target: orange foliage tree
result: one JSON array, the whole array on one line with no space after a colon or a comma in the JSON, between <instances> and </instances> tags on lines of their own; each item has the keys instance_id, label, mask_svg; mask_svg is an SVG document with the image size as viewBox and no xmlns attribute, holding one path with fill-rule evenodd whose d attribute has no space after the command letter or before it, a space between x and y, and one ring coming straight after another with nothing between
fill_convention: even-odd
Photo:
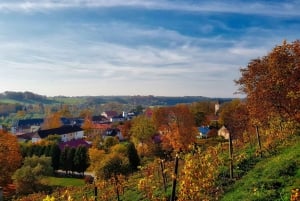
<instances>
[{"instance_id":1,"label":"orange foliage tree","mask_svg":"<svg viewBox=\"0 0 300 201\"><path fill-rule=\"evenodd\" d=\"M224 103L221 109L220 114L220 123L226 126L233 138L238 139L244 141L243 136L244 138L243 133L247 130L249 123L249 116L247 107L245 103L240 100L237 99L230 102Z\"/></svg>"},{"instance_id":2,"label":"orange foliage tree","mask_svg":"<svg viewBox=\"0 0 300 201\"><path fill-rule=\"evenodd\" d=\"M296 41L291 43L284 41L282 45L277 46L266 56L251 61L246 68L241 68L241 78L235 82L240 86L239 91L247 95L247 101L251 117L256 121L255 124L261 123L262 124L266 123L273 116L279 116L283 122L290 120L300 123L300 60L300 41Z\"/></svg>"},{"instance_id":3,"label":"orange foliage tree","mask_svg":"<svg viewBox=\"0 0 300 201\"><path fill-rule=\"evenodd\" d=\"M178 105L173 107L163 108L159 108L154 111L153 118L154 123L159 131L161 131L162 135L162 142L165 149L173 149L177 151L183 151L188 150L190 146L196 141L197 130L195 126L195 122L194 117L192 113L187 106L182 104L183 105Z\"/></svg>"},{"instance_id":4,"label":"orange foliage tree","mask_svg":"<svg viewBox=\"0 0 300 201\"><path fill-rule=\"evenodd\" d=\"M5 185L10 182L11 182L11 177L16 170L20 167L22 160L22 158L19 145L16 137L9 133L4 132L0 129L0 170L1 174L0 181L0 185Z\"/></svg>"}]
</instances>

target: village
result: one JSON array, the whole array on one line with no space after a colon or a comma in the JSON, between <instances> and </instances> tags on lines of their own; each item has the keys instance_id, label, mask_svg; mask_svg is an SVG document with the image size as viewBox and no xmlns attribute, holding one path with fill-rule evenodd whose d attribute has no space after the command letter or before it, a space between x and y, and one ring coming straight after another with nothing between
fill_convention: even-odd
<instances>
[{"instance_id":1,"label":"village","mask_svg":"<svg viewBox=\"0 0 300 201\"><path fill-rule=\"evenodd\" d=\"M91 133L99 135L103 139L108 136L117 138L120 142L126 140L126 136L123 136L121 131L124 122L132 120L136 115L132 112L123 112L119 114L115 111L105 111L98 116L92 116L91 119L77 118L66 118L64 117L60 118L61 126L56 128L46 129L42 129L41 126L44 122L44 118L26 119L20 119L15 122L14 123L11 128L11 133L15 135L19 142L28 142L37 143L51 135L59 135L61 140L60 145L62 149L66 146L75 147L82 145L90 148L92 142L87 140L87 135L91 135ZM229 131L223 126L220 128L211 125L217 125L218 119L218 112L220 107L220 103L215 103L215 113L207 116L209 123L209 125L202 125L198 127L198 132L197 139L205 139L209 137L216 137L216 135L221 136L228 141L229 135ZM90 121L90 127L88 133L82 127L85 121ZM152 111L149 107L145 113L149 119L151 117ZM164 131L162 130L152 134L155 135L164 133Z\"/></svg>"}]
</instances>

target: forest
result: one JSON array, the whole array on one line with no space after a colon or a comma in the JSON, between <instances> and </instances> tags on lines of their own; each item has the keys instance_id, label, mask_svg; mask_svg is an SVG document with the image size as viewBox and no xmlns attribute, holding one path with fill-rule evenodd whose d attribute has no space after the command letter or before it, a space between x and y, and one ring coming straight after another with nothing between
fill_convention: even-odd
<instances>
[{"instance_id":1,"label":"forest","mask_svg":"<svg viewBox=\"0 0 300 201\"><path fill-rule=\"evenodd\" d=\"M240 87L237 93L243 94L246 98L221 101L219 110L215 110L216 100L195 100L189 102L166 105L160 104L151 107L151 114L143 112L133 119L117 124L126 140L122 141L114 137L101 137L93 128L91 124L86 123L84 128L87 139L92 142L89 149L82 148L57 150L58 137L53 135L37 144L28 143L20 144L16 137L5 131L0 131L0 171L5 174L1 174L0 183L6 191L11 184L15 185L16 193L4 198L17 201L41 200L45 201L66 200L103 200L107 201L114 200L178 201L195 200L221 200L225 201L240 200L254 201L261 200L295 201L300 200L300 55L300 41L288 42L284 41L264 56L249 61L248 65L240 69L241 77L234 82ZM62 175L57 170L62 170L65 178L83 181L78 185L63 185L54 182L60 180ZM207 138L199 138L199 126L208 125L210 129ZM224 125L230 134L227 139L218 135L218 129ZM61 107L56 110L47 109L49 113L63 114L69 107ZM211 116L218 116L217 121L212 121ZM22 109L23 113L18 115L26 115L26 110ZM81 113L87 115L84 121L88 121L88 113ZM94 107L88 109L93 112Z\"/></svg>"}]
</instances>

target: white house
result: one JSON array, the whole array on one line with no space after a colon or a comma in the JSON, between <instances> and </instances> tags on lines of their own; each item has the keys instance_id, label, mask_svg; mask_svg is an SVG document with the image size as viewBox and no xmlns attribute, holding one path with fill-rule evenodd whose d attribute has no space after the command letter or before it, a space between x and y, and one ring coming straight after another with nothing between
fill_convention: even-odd
<instances>
[{"instance_id":1,"label":"white house","mask_svg":"<svg viewBox=\"0 0 300 201\"><path fill-rule=\"evenodd\" d=\"M224 126L222 126L218 131L218 136L220 136L225 137L223 138L228 140L229 138L229 133L228 129Z\"/></svg>"}]
</instances>

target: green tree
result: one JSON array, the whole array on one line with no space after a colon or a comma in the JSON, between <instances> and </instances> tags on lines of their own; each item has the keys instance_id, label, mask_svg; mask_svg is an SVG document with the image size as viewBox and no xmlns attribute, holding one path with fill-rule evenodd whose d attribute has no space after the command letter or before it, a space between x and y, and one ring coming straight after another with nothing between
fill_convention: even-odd
<instances>
[{"instance_id":1,"label":"green tree","mask_svg":"<svg viewBox=\"0 0 300 201\"><path fill-rule=\"evenodd\" d=\"M104 139L103 146L104 149L107 153L111 147L119 143L118 139L114 137L110 136L108 136Z\"/></svg>"},{"instance_id":2,"label":"green tree","mask_svg":"<svg viewBox=\"0 0 300 201\"><path fill-rule=\"evenodd\" d=\"M60 155L60 166L62 169L63 170L64 170L67 175L69 170L68 167L67 161L68 159L68 153L70 148L69 146L65 146Z\"/></svg>"},{"instance_id":3,"label":"green tree","mask_svg":"<svg viewBox=\"0 0 300 201\"><path fill-rule=\"evenodd\" d=\"M67 169L71 171L73 175L74 170L75 171L76 171L75 162L75 157L76 149L73 147L72 147L68 149L67 152L67 162L66 160L67 165Z\"/></svg>"},{"instance_id":4,"label":"green tree","mask_svg":"<svg viewBox=\"0 0 300 201\"><path fill-rule=\"evenodd\" d=\"M147 148L151 147L151 144L153 144L152 140L152 136L155 134L156 130L152 120L148 118L145 116L139 116L135 118L134 117L130 130L130 134L133 139L134 143L142 149L139 150L141 156L147 155L147 151L149 154L149 149Z\"/></svg>"},{"instance_id":5,"label":"green tree","mask_svg":"<svg viewBox=\"0 0 300 201\"><path fill-rule=\"evenodd\" d=\"M41 156L43 157L34 156L32 157L25 157L23 166L14 173L13 178L16 185L17 191L18 193L25 194L39 191L41 186L41 180L46 176L48 176L52 174L53 170L51 166L51 158L49 157Z\"/></svg>"},{"instance_id":6,"label":"green tree","mask_svg":"<svg viewBox=\"0 0 300 201\"><path fill-rule=\"evenodd\" d=\"M127 154L130 166L132 170L137 170L137 169L140 164L140 159L138 155L137 151L134 144L131 142L130 141L127 145Z\"/></svg>"},{"instance_id":7,"label":"green tree","mask_svg":"<svg viewBox=\"0 0 300 201\"><path fill-rule=\"evenodd\" d=\"M60 166L60 157L61 151L58 145L59 144L54 143L56 144L52 144L51 147L51 152L50 150L51 155L51 159L53 161L51 161L52 163L51 164L53 168L54 171L58 170Z\"/></svg>"},{"instance_id":8,"label":"green tree","mask_svg":"<svg viewBox=\"0 0 300 201\"><path fill-rule=\"evenodd\" d=\"M119 174L124 174L128 172L129 164L128 158L123 155L124 154L114 153L109 153L111 154L106 154L105 156L99 165L96 169L96 176L102 179L106 179L106 180L112 177L116 177Z\"/></svg>"},{"instance_id":9,"label":"green tree","mask_svg":"<svg viewBox=\"0 0 300 201\"><path fill-rule=\"evenodd\" d=\"M90 165L90 161L88 153L88 149L84 146L80 146L78 147L77 147L75 152L74 159L74 163L76 171L83 174L84 176L84 173L89 166Z\"/></svg>"}]
</instances>

